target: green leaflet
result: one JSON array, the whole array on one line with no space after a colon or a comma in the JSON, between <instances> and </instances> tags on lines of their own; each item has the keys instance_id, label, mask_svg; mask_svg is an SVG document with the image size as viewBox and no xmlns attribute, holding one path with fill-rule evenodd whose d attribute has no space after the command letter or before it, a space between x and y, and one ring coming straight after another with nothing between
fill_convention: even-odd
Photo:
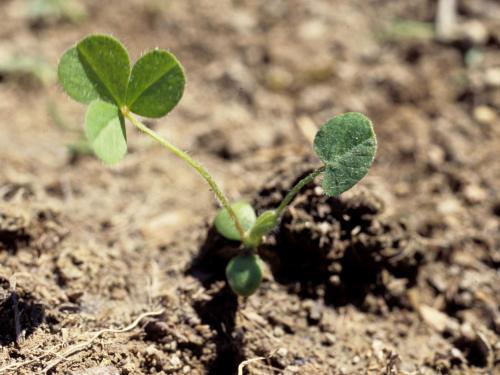
<instances>
[{"instance_id":1,"label":"green leaflet","mask_svg":"<svg viewBox=\"0 0 500 375\"><path fill-rule=\"evenodd\" d=\"M137 61L132 70L126 99L126 103L132 112L145 117L157 118L163 116L171 110L180 100L184 91L185 77L182 67L173 54L165 50L155 49L145 54Z\"/></svg>"},{"instance_id":2,"label":"green leaflet","mask_svg":"<svg viewBox=\"0 0 500 375\"><path fill-rule=\"evenodd\" d=\"M127 151L127 143L123 117L118 107L103 101L97 100L90 103L85 118L85 133L95 153L105 164L110 165L116 164L123 158Z\"/></svg>"},{"instance_id":3,"label":"green leaflet","mask_svg":"<svg viewBox=\"0 0 500 375\"><path fill-rule=\"evenodd\" d=\"M219 210L215 218L215 222L214 222L216 230L222 235L228 239L237 241L240 240L240 236L229 214L225 208ZM256 220L256 214L252 206L245 202L236 202L231 205L242 226L243 230L248 231L252 227Z\"/></svg>"},{"instance_id":4,"label":"green leaflet","mask_svg":"<svg viewBox=\"0 0 500 375\"><path fill-rule=\"evenodd\" d=\"M330 196L337 196L349 189L366 175L374 159L377 145L376 139L372 123L368 118L359 113L350 112L335 117L326 123L318 132L314 141L314 148L316 153L326 166L323 182L323 188L326 194Z\"/></svg>"},{"instance_id":5,"label":"green leaflet","mask_svg":"<svg viewBox=\"0 0 500 375\"><path fill-rule=\"evenodd\" d=\"M100 35L92 35L85 38L75 46L66 51L59 62L58 73L59 80L65 91L74 99L83 103L89 103L94 100L99 99L114 103L119 106L124 105L130 72L130 62L127 52L120 42L110 36Z\"/></svg>"}]
</instances>

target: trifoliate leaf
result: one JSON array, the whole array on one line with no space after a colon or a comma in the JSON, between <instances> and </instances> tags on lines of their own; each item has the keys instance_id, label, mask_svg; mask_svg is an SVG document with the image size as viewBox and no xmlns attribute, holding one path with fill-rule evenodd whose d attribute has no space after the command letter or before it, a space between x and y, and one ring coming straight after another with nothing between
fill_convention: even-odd
<instances>
[{"instance_id":1,"label":"trifoliate leaf","mask_svg":"<svg viewBox=\"0 0 500 375\"><path fill-rule=\"evenodd\" d=\"M214 222L216 230L223 236L231 240L235 240L236 241L241 240L240 235L227 210L224 208L219 210L215 218L215 222ZM242 226L245 231L249 230L256 221L256 214L252 206L245 202L237 202L231 205L232 208L239 220Z\"/></svg>"},{"instance_id":2,"label":"trifoliate leaf","mask_svg":"<svg viewBox=\"0 0 500 375\"><path fill-rule=\"evenodd\" d=\"M145 117L156 118L164 116L167 113L178 103L182 96L184 90L185 78L182 67L173 54L165 50L155 49L145 54L137 61L132 70L127 95L126 104L132 112Z\"/></svg>"},{"instance_id":3,"label":"trifoliate leaf","mask_svg":"<svg viewBox=\"0 0 500 375\"><path fill-rule=\"evenodd\" d=\"M113 165L122 159L126 153L127 149L126 131L124 125L124 119L118 107L112 104L98 100L91 102L88 108L85 119L85 133L96 155L107 165Z\"/></svg>"},{"instance_id":4,"label":"trifoliate leaf","mask_svg":"<svg viewBox=\"0 0 500 375\"><path fill-rule=\"evenodd\" d=\"M85 38L75 46L66 51L59 62L58 73L59 80L65 91L74 99L83 103L89 103L94 100L99 99L114 103L119 106L124 105L130 72L130 62L127 52L120 42L110 36L100 35L92 35Z\"/></svg>"},{"instance_id":5,"label":"trifoliate leaf","mask_svg":"<svg viewBox=\"0 0 500 375\"><path fill-rule=\"evenodd\" d=\"M226 268L226 276L231 289L238 295L247 297L255 293L262 281L263 271L263 263L259 256L254 254L242 254L231 259Z\"/></svg>"},{"instance_id":6,"label":"trifoliate leaf","mask_svg":"<svg viewBox=\"0 0 500 375\"><path fill-rule=\"evenodd\" d=\"M372 123L367 117L359 113L350 112L335 117L322 126L316 135L314 142L314 147L315 151L321 160L325 163L326 167L322 186L326 194L330 196L337 196L349 189L366 175L374 159L376 151L377 143Z\"/></svg>"}]
</instances>

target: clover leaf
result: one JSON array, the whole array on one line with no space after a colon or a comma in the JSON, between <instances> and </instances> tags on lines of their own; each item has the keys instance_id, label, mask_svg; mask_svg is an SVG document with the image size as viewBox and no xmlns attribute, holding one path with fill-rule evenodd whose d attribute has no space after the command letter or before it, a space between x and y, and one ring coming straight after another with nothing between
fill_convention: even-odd
<instances>
[{"instance_id":1,"label":"clover leaf","mask_svg":"<svg viewBox=\"0 0 500 375\"><path fill-rule=\"evenodd\" d=\"M304 187L323 174L323 190L327 195L336 196L349 189L366 175L375 157L377 142L371 120L359 113L347 113L334 117L319 129L314 141L314 150L324 164L300 179L285 195L277 207L263 212L258 216L252 206L244 202L238 202L231 204L215 180L201 163L141 122L134 114L145 117L156 118L164 116L175 107L183 95L185 83L185 75L182 67L173 54L165 50L155 49L144 54L131 68L127 51L119 41L108 35L92 35L83 39L64 53L58 66L58 77L63 88L73 99L89 105L85 117L85 134L95 154L107 165L113 165L122 159L127 151L126 119L139 130L150 137L163 147L180 158L196 171L207 183L222 207L215 217L214 226L221 235L229 239L241 242L242 253L230 260L226 268L227 282L236 294L246 297L254 293L262 282L263 274L263 263L258 254L258 249L264 238L278 226L282 214Z\"/></svg>"},{"instance_id":2,"label":"clover leaf","mask_svg":"<svg viewBox=\"0 0 500 375\"><path fill-rule=\"evenodd\" d=\"M155 49L142 56L135 64L132 70L127 94L126 103L132 112L142 116L153 118L162 117L172 109L182 97L185 83L185 77L181 66L173 55L167 51L163 50Z\"/></svg>"},{"instance_id":3,"label":"clover leaf","mask_svg":"<svg viewBox=\"0 0 500 375\"><path fill-rule=\"evenodd\" d=\"M116 106L100 100L95 100L89 105L85 119L85 133L95 153L105 164L112 165L120 161L126 153L127 149L126 133L124 123L124 119L122 114Z\"/></svg>"},{"instance_id":4,"label":"clover leaf","mask_svg":"<svg viewBox=\"0 0 500 375\"><path fill-rule=\"evenodd\" d=\"M127 51L120 42L110 36L100 35L92 35L85 38L74 47L70 48L61 58L58 69L58 78L65 91L75 100L87 104L94 100L99 99L113 103L119 106L124 105L130 72L130 63Z\"/></svg>"},{"instance_id":5,"label":"clover leaf","mask_svg":"<svg viewBox=\"0 0 500 375\"><path fill-rule=\"evenodd\" d=\"M352 187L366 175L374 159L377 146L376 136L371 121L365 116L359 113L350 112L335 117L322 126L316 135L314 142L314 147L315 151L319 157L325 164L325 169L323 183L323 189L328 196L337 196Z\"/></svg>"},{"instance_id":6,"label":"clover leaf","mask_svg":"<svg viewBox=\"0 0 500 375\"><path fill-rule=\"evenodd\" d=\"M85 121L85 132L94 152L105 164L113 165L123 158L127 150L127 145L124 116L134 123L129 111L142 116L154 118L161 117L173 109L183 95L185 81L183 68L174 56L166 50L156 49L145 54L136 62L131 71L129 56L124 46L115 38L105 35L89 35L63 54L58 67L58 78L63 88L73 99L89 105Z\"/></svg>"}]
</instances>

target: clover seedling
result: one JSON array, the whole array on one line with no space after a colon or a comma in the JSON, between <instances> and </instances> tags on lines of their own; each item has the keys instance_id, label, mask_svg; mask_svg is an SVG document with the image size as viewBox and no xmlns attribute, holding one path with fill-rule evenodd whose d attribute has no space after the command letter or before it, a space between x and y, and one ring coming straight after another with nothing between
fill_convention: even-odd
<instances>
[{"instance_id":1,"label":"clover seedling","mask_svg":"<svg viewBox=\"0 0 500 375\"><path fill-rule=\"evenodd\" d=\"M242 296L249 296L257 290L261 282L263 263L257 253L263 238L277 226L281 215L299 191L319 175L324 174L322 186L327 196L337 196L349 189L365 176L373 161L376 150L376 139L371 120L359 113L347 113L334 117L321 127L314 140L314 149L323 164L298 182L288 193L276 209L266 211L257 216L255 211L248 203L238 202L231 204L219 186L205 168L190 156L139 121L135 115L152 118L162 117L172 110L182 97L185 81L183 68L172 53L157 48L146 53L131 67L127 51L118 40L106 35L92 35L85 38L64 53L59 63L58 76L63 89L74 99L88 105L85 121L85 133L94 152L105 164L112 165L120 161L127 152L125 118L134 126L190 165L207 183L222 207L216 215L214 225L218 232L227 239L241 242L242 253L229 261L226 270L227 280L233 291Z\"/></svg>"}]
</instances>

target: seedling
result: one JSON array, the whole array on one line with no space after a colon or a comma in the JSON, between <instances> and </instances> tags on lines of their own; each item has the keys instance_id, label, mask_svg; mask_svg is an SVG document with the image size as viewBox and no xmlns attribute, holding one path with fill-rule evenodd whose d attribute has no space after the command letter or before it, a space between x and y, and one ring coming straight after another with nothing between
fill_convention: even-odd
<instances>
[{"instance_id":1,"label":"seedling","mask_svg":"<svg viewBox=\"0 0 500 375\"><path fill-rule=\"evenodd\" d=\"M64 89L73 99L89 105L85 118L85 133L96 155L107 165L117 164L127 152L125 118L134 126L191 166L207 183L222 207L216 215L214 225L218 232L227 239L241 242L241 254L231 259L226 268L227 280L233 291L242 296L248 296L254 293L261 283L263 264L257 252L264 237L276 228L283 213L300 190L323 173L322 187L327 196L337 196L349 189L365 176L374 159L376 148L376 139L371 120L359 113L347 113L334 117L321 127L314 140L314 149L323 164L298 182L288 193L276 209L265 211L258 216L252 206L244 202L229 203L228 199L214 179L200 163L141 122L135 115L152 118L160 118L172 110L182 97L185 83L184 70L173 54L165 50L155 49L144 54L131 69L127 51L118 40L106 35L92 35L85 38L64 53L59 64L58 72L59 80Z\"/></svg>"}]
</instances>

